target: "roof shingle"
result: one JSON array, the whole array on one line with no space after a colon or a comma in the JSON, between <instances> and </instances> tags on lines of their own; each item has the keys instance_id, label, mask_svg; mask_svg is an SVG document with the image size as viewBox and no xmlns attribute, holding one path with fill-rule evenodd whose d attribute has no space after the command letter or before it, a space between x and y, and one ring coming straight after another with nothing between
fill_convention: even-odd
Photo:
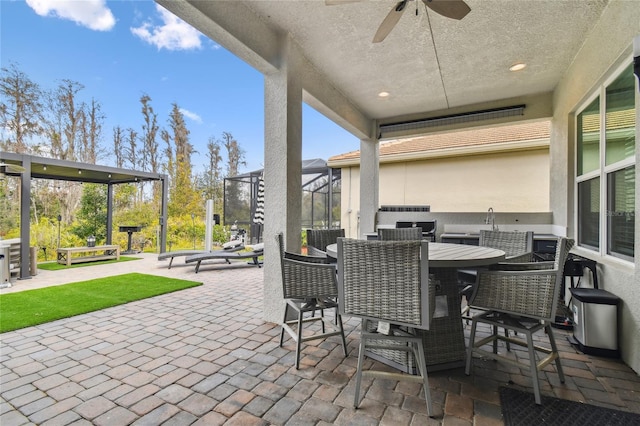
<instances>
[{"instance_id":1,"label":"roof shingle","mask_svg":"<svg viewBox=\"0 0 640 426\"><path fill-rule=\"evenodd\" d=\"M550 139L550 121L537 121L514 125L486 128L476 129L395 140L380 144L380 157L402 154L425 152L442 149L467 147L529 141L533 140ZM354 151L330 157L329 161L356 159L360 157L360 151Z\"/></svg>"}]
</instances>

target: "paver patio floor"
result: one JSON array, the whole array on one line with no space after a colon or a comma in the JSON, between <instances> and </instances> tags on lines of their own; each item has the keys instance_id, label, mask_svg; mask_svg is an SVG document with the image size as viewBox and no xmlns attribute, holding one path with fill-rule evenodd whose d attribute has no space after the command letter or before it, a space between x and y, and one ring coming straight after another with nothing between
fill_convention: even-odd
<instances>
[{"instance_id":1,"label":"paver patio floor","mask_svg":"<svg viewBox=\"0 0 640 426\"><path fill-rule=\"evenodd\" d=\"M304 345L299 371L294 368L294 343L287 339L283 348L279 348L279 327L262 319L263 269L241 265L224 266L221 262L204 264L197 275L192 265L183 266L178 258L170 270L153 255L143 255L144 260L58 271L42 271L30 280L19 280L1 293L134 271L200 281L205 285L0 335L0 425L42 424L151 425L268 425L381 424L404 425L502 425L498 388L507 385L531 391L530 377L518 369L499 362L475 359L472 375L466 376L462 368L431 373L429 377L436 417L428 418L420 385L377 379L363 379L363 399L360 409L352 408L359 320L345 318L349 356L344 358L338 336ZM640 413L640 378L621 361L584 355L567 343L567 331L556 330L567 381L561 385L553 368L549 367L541 379L542 394Z\"/></svg>"}]
</instances>

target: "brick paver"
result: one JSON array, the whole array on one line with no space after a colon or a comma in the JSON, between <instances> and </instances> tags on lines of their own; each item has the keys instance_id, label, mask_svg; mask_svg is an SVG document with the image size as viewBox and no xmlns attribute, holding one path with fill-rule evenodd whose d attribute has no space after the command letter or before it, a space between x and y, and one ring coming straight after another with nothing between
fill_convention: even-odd
<instances>
[{"instance_id":1,"label":"brick paver","mask_svg":"<svg viewBox=\"0 0 640 426\"><path fill-rule=\"evenodd\" d=\"M498 388L506 384L530 391L532 387L528 373L499 362L474 359L473 375L467 377L461 368L430 373L430 384L436 418L428 418L421 384L375 379L363 379L360 409L353 408L359 320L345 321L349 356L344 358L338 337L303 345L300 370L294 369L294 343L288 338L283 348L279 347L279 326L262 321L262 268L217 264L195 275L193 266L176 263L170 270L153 255L142 255L143 260L122 263L117 273L136 271L205 282L202 286L1 335L0 380L0 425L40 424L45 425L128 425L271 425L290 424L301 425L428 425L456 424L502 425ZM561 385L552 365L546 369L541 383L543 394L640 413L640 378L620 361L583 355L566 342L566 332L558 329L555 335L562 350L566 383ZM3 293L62 282L65 272L42 271L30 281L20 282ZM71 278L79 280L116 273L110 265L76 268ZM510 356L527 356L518 348Z\"/></svg>"}]
</instances>

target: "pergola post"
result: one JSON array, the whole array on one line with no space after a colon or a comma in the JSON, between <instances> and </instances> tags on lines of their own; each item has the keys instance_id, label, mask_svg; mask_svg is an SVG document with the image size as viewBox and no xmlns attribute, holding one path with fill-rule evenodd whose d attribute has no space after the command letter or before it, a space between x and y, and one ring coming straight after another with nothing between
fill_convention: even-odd
<instances>
[{"instance_id":1,"label":"pergola post","mask_svg":"<svg viewBox=\"0 0 640 426\"><path fill-rule=\"evenodd\" d=\"M107 211L106 234L106 244L111 246L112 239L113 223L113 187L112 183L107 183Z\"/></svg>"},{"instance_id":2,"label":"pergola post","mask_svg":"<svg viewBox=\"0 0 640 426\"><path fill-rule=\"evenodd\" d=\"M168 182L167 175L160 175L160 179L162 188L161 213L159 220L160 231L159 252L162 253L166 252L167 228L167 221L168 209L167 205L168 199Z\"/></svg>"},{"instance_id":3,"label":"pergola post","mask_svg":"<svg viewBox=\"0 0 640 426\"><path fill-rule=\"evenodd\" d=\"M25 169L20 178L21 186L20 209L20 274L19 279L31 279L30 264L30 202L31 198L30 194L31 184L31 158L25 155L22 165Z\"/></svg>"}]
</instances>

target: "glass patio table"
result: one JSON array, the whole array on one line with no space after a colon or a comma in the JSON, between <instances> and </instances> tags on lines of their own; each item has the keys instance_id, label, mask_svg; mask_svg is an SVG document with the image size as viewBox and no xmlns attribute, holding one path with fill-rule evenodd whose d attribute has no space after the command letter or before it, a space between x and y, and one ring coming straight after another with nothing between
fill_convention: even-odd
<instances>
[{"instance_id":1,"label":"glass patio table","mask_svg":"<svg viewBox=\"0 0 640 426\"><path fill-rule=\"evenodd\" d=\"M423 340L428 370L433 371L460 367L464 365L466 355L457 272L457 268L464 268L486 266L505 260L505 251L485 247L445 243L429 243L429 272L434 275L436 286L436 309L428 331L418 331ZM371 357L399 369L410 372L413 368L412 362L400 363L375 353L366 353ZM327 256L337 260L337 244L333 244L326 247Z\"/></svg>"}]
</instances>

